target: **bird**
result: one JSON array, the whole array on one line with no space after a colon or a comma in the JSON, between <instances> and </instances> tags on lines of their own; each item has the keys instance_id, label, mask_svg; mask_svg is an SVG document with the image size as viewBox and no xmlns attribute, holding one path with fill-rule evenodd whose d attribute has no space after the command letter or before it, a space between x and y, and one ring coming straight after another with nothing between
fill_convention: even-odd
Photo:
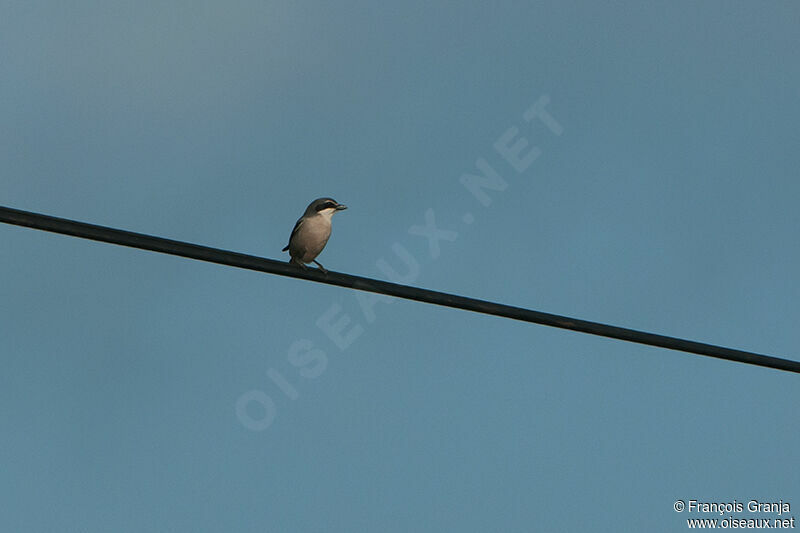
<instances>
[{"instance_id":1,"label":"bird","mask_svg":"<svg viewBox=\"0 0 800 533\"><path fill-rule=\"evenodd\" d=\"M324 248L331 234L331 220L334 213L348 208L329 197L323 197L315 200L309 204L304 213L297 221L290 236L288 245L281 251L290 253L290 263L305 268L307 264L312 262L317 265L322 272L327 274L327 270L316 259Z\"/></svg>"}]
</instances>

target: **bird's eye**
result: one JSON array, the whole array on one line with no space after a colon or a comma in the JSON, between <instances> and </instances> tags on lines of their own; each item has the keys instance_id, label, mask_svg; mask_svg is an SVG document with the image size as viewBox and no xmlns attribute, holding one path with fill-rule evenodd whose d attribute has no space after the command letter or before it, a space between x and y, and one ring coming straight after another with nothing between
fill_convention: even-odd
<instances>
[{"instance_id":1,"label":"bird's eye","mask_svg":"<svg viewBox=\"0 0 800 533\"><path fill-rule=\"evenodd\" d=\"M326 202L322 204L318 206L317 206L316 210L319 211L330 208L335 208L336 203L335 205L333 202Z\"/></svg>"}]
</instances>

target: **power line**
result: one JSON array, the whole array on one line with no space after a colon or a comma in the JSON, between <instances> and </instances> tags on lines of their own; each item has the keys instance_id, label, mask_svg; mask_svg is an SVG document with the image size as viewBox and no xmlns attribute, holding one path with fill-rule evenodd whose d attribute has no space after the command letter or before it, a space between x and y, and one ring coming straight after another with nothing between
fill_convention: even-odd
<instances>
[{"instance_id":1,"label":"power line","mask_svg":"<svg viewBox=\"0 0 800 533\"><path fill-rule=\"evenodd\" d=\"M330 272L326 275L314 269L301 269L289 263L178 241L60 218L0 206L0 222L83 238L235 267L322 283L503 317L643 344L787 371L800 373L800 362L744 351L598 323L450 294L352 275Z\"/></svg>"}]
</instances>

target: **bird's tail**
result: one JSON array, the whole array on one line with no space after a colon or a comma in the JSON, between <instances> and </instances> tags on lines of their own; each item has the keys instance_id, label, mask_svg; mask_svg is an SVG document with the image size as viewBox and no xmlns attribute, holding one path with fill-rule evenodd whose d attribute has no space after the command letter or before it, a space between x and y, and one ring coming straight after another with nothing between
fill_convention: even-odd
<instances>
[{"instance_id":1,"label":"bird's tail","mask_svg":"<svg viewBox=\"0 0 800 533\"><path fill-rule=\"evenodd\" d=\"M286 248L285 246L282 250L282 252L286 252L289 248L289 246L287 243Z\"/></svg>"}]
</instances>

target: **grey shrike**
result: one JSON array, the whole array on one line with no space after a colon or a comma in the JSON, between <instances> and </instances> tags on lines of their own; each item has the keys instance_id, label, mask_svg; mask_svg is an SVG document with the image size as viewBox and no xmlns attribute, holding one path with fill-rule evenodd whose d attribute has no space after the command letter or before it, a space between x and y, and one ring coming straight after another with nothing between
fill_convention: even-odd
<instances>
[{"instance_id":1,"label":"grey shrike","mask_svg":"<svg viewBox=\"0 0 800 533\"><path fill-rule=\"evenodd\" d=\"M301 218L296 222L287 245L282 251L289 251L291 257L290 263L305 268L307 263L315 263L324 274L328 271L315 259L324 248L331 234L331 220L334 213L348 208L344 205L340 204L331 198L318 198L310 204Z\"/></svg>"}]
</instances>

